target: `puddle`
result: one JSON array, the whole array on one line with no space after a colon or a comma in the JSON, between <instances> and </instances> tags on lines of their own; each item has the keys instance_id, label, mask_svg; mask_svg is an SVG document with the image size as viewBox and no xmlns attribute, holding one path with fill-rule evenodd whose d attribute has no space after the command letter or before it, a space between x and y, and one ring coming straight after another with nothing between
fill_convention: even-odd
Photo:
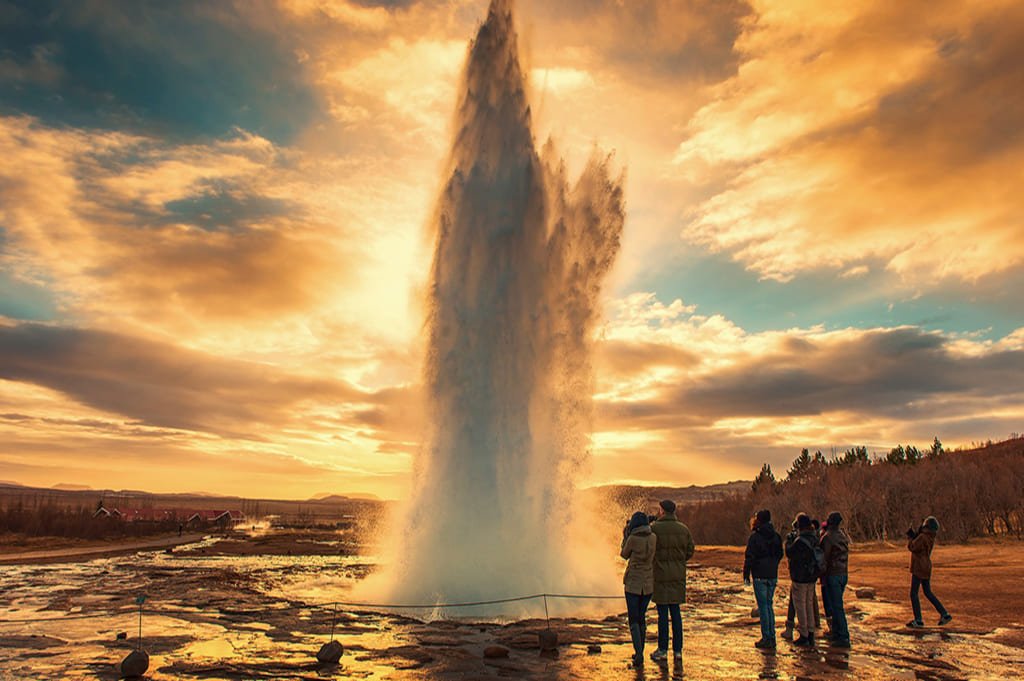
<instances>
[{"instance_id":1,"label":"puddle","mask_svg":"<svg viewBox=\"0 0 1024 681\"><path fill-rule=\"evenodd\" d=\"M366 557L320 556L183 556L155 553L49 566L10 566L0 576L0 679L43 678L117 679L117 664L137 644L138 614L132 607L137 593L149 595L143 613L143 646L151 653L150 680L193 679L215 680L349 678L390 681L523 678L590 681L602 678L669 681L674 679L807 681L860 680L986 681L1011 678L1024 663L1024 651L987 638L932 630L915 637L902 630L871 629L869 622L896 606L879 602L856 602L860 617L851 617L854 650L795 650L782 640L776 654L766 654L752 647L758 635L756 621L750 618L751 594L735 586L735 575L713 568L691 567L691 602L685 609L685 663L647 663L643 670L626 669L631 648L620 603L605 604L611 617L555 618L550 621L562 644L556 655L540 655L536 632L547 625L542 617L523 621L458 619L427 622L432 612L419 612L417 617L339 609L333 632L346 649L340 666L320 665L314 655L330 638L332 612L318 604L345 599L352 585L372 562ZM98 614L97 618L17 623L12 619L59 618L69 613ZM510 650L506 658L486 659L483 650L496 643ZM656 645L656 616L649 615L648 652Z\"/></svg>"}]
</instances>

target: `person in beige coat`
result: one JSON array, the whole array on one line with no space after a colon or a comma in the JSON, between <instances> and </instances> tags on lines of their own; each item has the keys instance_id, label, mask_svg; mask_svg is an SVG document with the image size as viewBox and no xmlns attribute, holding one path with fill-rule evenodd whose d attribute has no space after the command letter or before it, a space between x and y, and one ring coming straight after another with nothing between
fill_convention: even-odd
<instances>
[{"instance_id":1,"label":"person in beige coat","mask_svg":"<svg viewBox=\"0 0 1024 681\"><path fill-rule=\"evenodd\" d=\"M646 637L646 611L654 591L654 561L656 552L657 538L652 532L647 514L642 512L636 512L624 528L620 556L628 561L623 579L629 626L634 652L630 665L637 668L643 665L644 650Z\"/></svg>"}]
</instances>

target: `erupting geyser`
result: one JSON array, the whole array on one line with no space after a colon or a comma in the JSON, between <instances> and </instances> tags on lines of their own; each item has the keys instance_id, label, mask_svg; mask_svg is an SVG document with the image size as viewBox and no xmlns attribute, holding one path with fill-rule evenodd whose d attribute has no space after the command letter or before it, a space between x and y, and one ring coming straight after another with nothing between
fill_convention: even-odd
<instances>
[{"instance_id":1,"label":"erupting geyser","mask_svg":"<svg viewBox=\"0 0 1024 681\"><path fill-rule=\"evenodd\" d=\"M430 279L425 391L428 431L414 469L415 487L408 511L402 514L391 574L391 596L429 602L501 597L580 587L582 547L596 538L572 528L574 478L588 455L592 386L590 351L602 281L617 255L624 218L621 180L610 176L608 157L594 157L572 187L550 143L538 154L534 141L509 0L494 0L470 50L456 120L447 178L435 216L436 244Z\"/></svg>"}]
</instances>

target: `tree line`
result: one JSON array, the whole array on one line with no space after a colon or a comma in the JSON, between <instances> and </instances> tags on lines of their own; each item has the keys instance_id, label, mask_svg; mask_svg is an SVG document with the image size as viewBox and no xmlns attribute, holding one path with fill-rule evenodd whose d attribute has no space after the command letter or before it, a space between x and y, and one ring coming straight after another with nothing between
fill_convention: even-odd
<instances>
[{"instance_id":1,"label":"tree line","mask_svg":"<svg viewBox=\"0 0 1024 681\"><path fill-rule=\"evenodd\" d=\"M153 522L123 522L114 518L94 517L95 509L87 507L71 508L54 504L46 504L38 506L24 504L20 501L0 510L0 534L9 533L34 537L60 537L90 539L100 539L143 536L176 530L179 522L175 520Z\"/></svg>"},{"instance_id":2,"label":"tree line","mask_svg":"<svg viewBox=\"0 0 1024 681\"><path fill-rule=\"evenodd\" d=\"M901 541L908 527L917 527L925 516L935 515L942 525L942 534L957 542L976 537L1003 535L1021 539L1024 534L1024 438L1015 434L1009 440L966 451L946 451L937 436L929 448L920 449L911 445L898 445L884 455L869 455L867 447L854 447L832 457L803 449L782 478L777 478L770 465L764 464L748 492L731 498L688 505L682 512L698 543L743 545L749 532L749 520L759 508L771 509L778 530L785 535L791 520L801 510L823 520L832 509L843 513L846 530L855 541Z\"/></svg>"}]
</instances>

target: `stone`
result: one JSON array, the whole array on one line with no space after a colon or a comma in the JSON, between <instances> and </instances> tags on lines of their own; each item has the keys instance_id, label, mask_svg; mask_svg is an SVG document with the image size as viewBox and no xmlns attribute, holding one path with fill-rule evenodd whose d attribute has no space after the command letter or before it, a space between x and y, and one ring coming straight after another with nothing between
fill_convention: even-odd
<instances>
[{"instance_id":1,"label":"stone","mask_svg":"<svg viewBox=\"0 0 1024 681\"><path fill-rule=\"evenodd\" d=\"M546 629L538 631L538 641L540 649L544 651L556 650L558 646L558 635L553 629Z\"/></svg>"},{"instance_id":2,"label":"stone","mask_svg":"<svg viewBox=\"0 0 1024 681\"><path fill-rule=\"evenodd\" d=\"M334 640L324 644L316 655L318 661L327 664L337 664L342 656L344 650L342 644L338 641Z\"/></svg>"},{"instance_id":3,"label":"stone","mask_svg":"<svg viewBox=\"0 0 1024 681\"><path fill-rule=\"evenodd\" d=\"M587 648L588 654L598 654L602 652L601 646L597 644L590 644Z\"/></svg>"},{"instance_id":4,"label":"stone","mask_svg":"<svg viewBox=\"0 0 1024 681\"><path fill-rule=\"evenodd\" d=\"M121 663L120 668L123 678L137 678L143 676L149 668L149 654L142 650L134 650Z\"/></svg>"},{"instance_id":5,"label":"stone","mask_svg":"<svg viewBox=\"0 0 1024 681\"><path fill-rule=\"evenodd\" d=\"M751 611L750 616L751 618L758 619L760 618L759 608L758 607L754 607Z\"/></svg>"},{"instance_id":6,"label":"stone","mask_svg":"<svg viewBox=\"0 0 1024 681\"><path fill-rule=\"evenodd\" d=\"M856 598L870 600L876 598L876 590L871 587L858 587L855 591Z\"/></svg>"},{"instance_id":7,"label":"stone","mask_svg":"<svg viewBox=\"0 0 1024 681\"><path fill-rule=\"evenodd\" d=\"M127 638L127 632L118 632L116 635L116 640L126 640Z\"/></svg>"},{"instance_id":8,"label":"stone","mask_svg":"<svg viewBox=\"0 0 1024 681\"><path fill-rule=\"evenodd\" d=\"M500 645L490 645L485 648L483 652L483 657L490 659L507 658L510 652L508 648Z\"/></svg>"}]
</instances>

